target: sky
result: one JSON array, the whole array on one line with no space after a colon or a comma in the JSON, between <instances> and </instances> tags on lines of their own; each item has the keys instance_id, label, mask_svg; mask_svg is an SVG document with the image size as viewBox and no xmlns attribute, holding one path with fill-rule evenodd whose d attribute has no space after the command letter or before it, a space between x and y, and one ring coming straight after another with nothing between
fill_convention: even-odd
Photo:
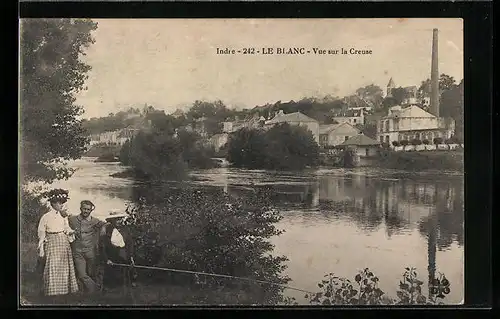
<instances>
[{"instance_id":1,"label":"sky","mask_svg":"<svg viewBox=\"0 0 500 319\"><path fill-rule=\"evenodd\" d=\"M169 113L192 104L196 100L222 100L228 107L247 108L278 101L298 100L304 97L343 96L354 93L357 88L374 83L384 89L392 76L396 86L418 85L430 75L432 28L439 28L439 72L453 76L458 81L463 78L463 23L461 19L392 19L97 19L98 28L93 35L96 42L88 48L83 59L92 67L86 85L88 89L77 96L77 103L85 108L85 118L104 116L133 107L141 107L146 103ZM373 50L371 55L261 55L217 55L216 48L244 49L252 47L260 51L265 47L303 47L309 50L313 48Z\"/></svg>"}]
</instances>

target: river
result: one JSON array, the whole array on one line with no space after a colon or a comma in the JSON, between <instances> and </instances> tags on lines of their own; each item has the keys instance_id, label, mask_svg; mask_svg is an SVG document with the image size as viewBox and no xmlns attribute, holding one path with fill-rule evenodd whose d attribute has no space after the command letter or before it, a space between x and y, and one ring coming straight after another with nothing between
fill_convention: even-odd
<instances>
[{"instance_id":1,"label":"river","mask_svg":"<svg viewBox=\"0 0 500 319\"><path fill-rule=\"evenodd\" d=\"M288 285L311 291L319 291L317 285L326 273L332 272L339 276L353 279L358 270L368 267L380 278L379 287L390 296L394 296L405 267L416 267L421 280L426 281L429 264L435 265L436 273L444 273L451 283L451 292L445 300L445 304L462 304L464 294L464 215L463 211L464 195L464 183L462 175L440 172L415 175L399 171L370 168L344 169L322 169L300 173L288 173L227 168L219 168L192 172L193 184L221 187L230 193L244 193L250 189L264 185L273 187L275 205L282 211L284 217L277 226L286 232L272 239L277 254L289 257L286 273L293 280ZM91 199L98 206L93 214L97 217L105 216L110 210L123 209L131 199L132 189L137 183L130 179L109 177L125 168L117 163L95 163L93 158L84 158L70 163L77 170L69 180L56 182L53 186L66 188L70 191L69 210L75 214L79 211L79 202L84 199ZM305 302L303 293L287 290L286 294L297 299L300 304Z\"/></svg>"}]
</instances>

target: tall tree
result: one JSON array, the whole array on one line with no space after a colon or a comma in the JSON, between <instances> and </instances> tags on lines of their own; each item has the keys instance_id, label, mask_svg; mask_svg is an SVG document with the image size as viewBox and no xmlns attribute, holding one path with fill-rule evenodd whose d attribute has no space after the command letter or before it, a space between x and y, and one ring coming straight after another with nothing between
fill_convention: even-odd
<instances>
[{"instance_id":1,"label":"tall tree","mask_svg":"<svg viewBox=\"0 0 500 319\"><path fill-rule=\"evenodd\" d=\"M463 130L464 122L463 124L464 112L464 100L463 83L463 79L458 85L455 85L448 90L444 91L441 95L440 100L440 112L441 116L446 117L452 117L455 121L455 133L458 138L463 139Z\"/></svg>"},{"instance_id":2,"label":"tall tree","mask_svg":"<svg viewBox=\"0 0 500 319\"><path fill-rule=\"evenodd\" d=\"M83 109L75 104L75 93L84 89L84 84L87 77L87 72L92 68L81 60L81 56L85 54L85 49L95 42L90 33L97 28L97 24L87 19L27 19L22 21L20 43L21 67L20 92L21 104L21 175L24 180L34 180L51 182L55 179L66 178L72 174L68 168L56 168L54 164L61 161L79 158L83 154L87 140L79 116L83 113Z\"/></svg>"},{"instance_id":3,"label":"tall tree","mask_svg":"<svg viewBox=\"0 0 500 319\"><path fill-rule=\"evenodd\" d=\"M356 90L356 94L365 101L366 101L377 107L382 103L383 99L383 91L379 86L372 84L362 87Z\"/></svg>"},{"instance_id":4,"label":"tall tree","mask_svg":"<svg viewBox=\"0 0 500 319\"><path fill-rule=\"evenodd\" d=\"M446 74L441 74L440 77L439 82L439 86L440 94L452 88L456 85L455 80L453 77ZM429 97L430 95L431 84L430 79L426 79L425 81L422 81L420 86L417 92L417 97L420 98Z\"/></svg>"}]
</instances>

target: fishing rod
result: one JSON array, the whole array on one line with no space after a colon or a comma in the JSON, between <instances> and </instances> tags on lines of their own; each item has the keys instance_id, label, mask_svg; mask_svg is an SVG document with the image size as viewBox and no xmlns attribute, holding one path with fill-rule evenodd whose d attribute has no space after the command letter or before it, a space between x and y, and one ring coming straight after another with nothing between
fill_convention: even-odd
<instances>
[{"instance_id":1,"label":"fishing rod","mask_svg":"<svg viewBox=\"0 0 500 319\"><path fill-rule=\"evenodd\" d=\"M166 271L173 272L186 273L198 275L205 275L207 276L218 277L236 279L260 283L273 285L292 290L303 292L310 294L313 294L313 292L281 284L268 281L252 279L250 278L229 275L201 272L176 269L160 267L150 266L136 265L117 263L112 263L111 266L131 267L135 268Z\"/></svg>"}]
</instances>

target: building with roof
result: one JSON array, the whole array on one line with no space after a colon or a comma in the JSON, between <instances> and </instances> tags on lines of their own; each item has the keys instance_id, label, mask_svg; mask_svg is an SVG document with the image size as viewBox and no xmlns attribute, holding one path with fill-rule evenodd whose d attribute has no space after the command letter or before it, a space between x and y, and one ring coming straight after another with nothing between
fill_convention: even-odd
<instances>
[{"instance_id":1,"label":"building with roof","mask_svg":"<svg viewBox=\"0 0 500 319\"><path fill-rule=\"evenodd\" d=\"M360 158L367 157L372 157L376 156L381 145L381 143L363 134L359 134L348 139L338 146L340 148L350 148L355 149L357 154Z\"/></svg>"},{"instance_id":2,"label":"building with roof","mask_svg":"<svg viewBox=\"0 0 500 319\"><path fill-rule=\"evenodd\" d=\"M344 123L324 125L320 125L320 137L319 141L320 146L327 148L336 146L341 144L351 138L351 137L359 135L361 131L348 122L344 122Z\"/></svg>"},{"instance_id":3,"label":"building with roof","mask_svg":"<svg viewBox=\"0 0 500 319\"><path fill-rule=\"evenodd\" d=\"M413 139L434 141L432 140L437 137L447 139L454 135L455 123L453 119L449 118L440 118L424 110L416 105L412 105L405 107L399 106L395 106L389 109L387 116L381 117L377 124L377 138L380 143L391 143L394 141L399 141L406 140L410 141Z\"/></svg>"},{"instance_id":4,"label":"building with roof","mask_svg":"<svg viewBox=\"0 0 500 319\"><path fill-rule=\"evenodd\" d=\"M335 110L334 114L332 118L334 120L340 124L346 122L351 124L354 125L358 124L363 125L365 124L365 112L363 108L359 109L336 110Z\"/></svg>"},{"instance_id":5,"label":"building with roof","mask_svg":"<svg viewBox=\"0 0 500 319\"><path fill-rule=\"evenodd\" d=\"M262 128L265 122L265 118L257 113L254 114L243 119L239 119L237 116L234 121L226 121L222 123L223 128L221 129L225 133L232 133L237 131L242 128Z\"/></svg>"},{"instance_id":6,"label":"building with roof","mask_svg":"<svg viewBox=\"0 0 500 319\"><path fill-rule=\"evenodd\" d=\"M295 125L302 126L308 129L312 134L316 142L319 144L319 140L320 132L319 128L320 126L318 121L303 114L304 113L298 112L284 114L281 109L272 119L265 122L265 126L268 128L280 123L287 123L291 125Z\"/></svg>"}]
</instances>

